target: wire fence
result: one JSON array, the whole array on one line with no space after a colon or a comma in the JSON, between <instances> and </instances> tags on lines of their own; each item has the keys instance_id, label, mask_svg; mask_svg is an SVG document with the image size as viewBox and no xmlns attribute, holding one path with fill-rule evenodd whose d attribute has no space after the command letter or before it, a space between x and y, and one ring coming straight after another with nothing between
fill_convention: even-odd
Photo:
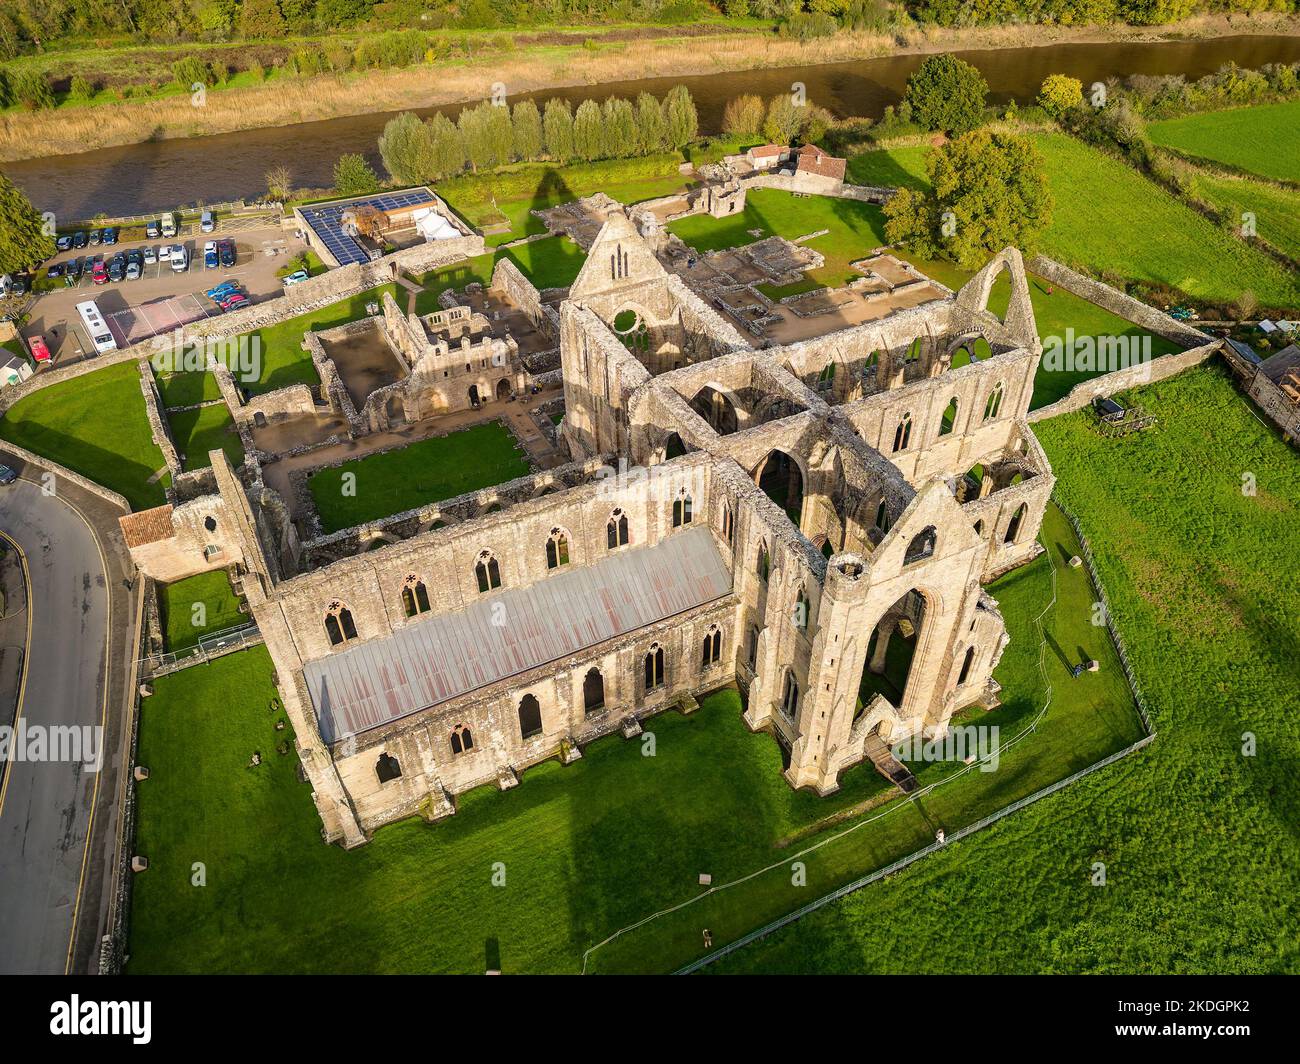
<instances>
[{"instance_id":1,"label":"wire fence","mask_svg":"<svg viewBox=\"0 0 1300 1064\"><path fill-rule=\"evenodd\" d=\"M180 652L158 652L140 659L138 666L142 678L149 678L167 674L198 664L206 663L220 657L262 643L263 638L256 624L251 623L224 630L202 638L196 646Z\"/></svg>"}]
</instances>

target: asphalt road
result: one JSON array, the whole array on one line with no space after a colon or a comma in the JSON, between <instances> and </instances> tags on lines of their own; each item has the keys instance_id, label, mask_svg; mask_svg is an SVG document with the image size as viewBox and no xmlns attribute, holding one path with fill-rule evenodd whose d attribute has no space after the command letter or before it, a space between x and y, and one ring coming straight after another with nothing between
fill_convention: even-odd
<instances>
[{"instance_id":1,"label":"asphalt road","mask_svg":"<svg viewBox=\"0 0 1300 1064\"><path fill-rule=\"evenodd\" d=\"M88 526L73 508L57 497L46 497L37 484L22 479L0 489L0 529L21 548L27 559L30 604L29 652L18 717L29 725L72 725L98 727L104 722L109 600L102 554ZM71 935L86 865L88 834L98 775L82 763L10 761L0 791L0 973L63 973L68 962Z\"/></svg>"}]
</instances>

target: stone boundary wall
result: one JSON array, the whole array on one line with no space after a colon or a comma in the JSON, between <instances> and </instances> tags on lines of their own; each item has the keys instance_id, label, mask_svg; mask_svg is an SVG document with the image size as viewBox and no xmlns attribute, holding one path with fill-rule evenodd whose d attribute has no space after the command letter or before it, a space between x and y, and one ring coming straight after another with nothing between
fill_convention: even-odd
<instances>
[{"instance_id":1,"label":"stone boundary wall","mask_svg":"<svg viewBox=\"0 0 1300 1064\"><path fill-rule=\"evenodd\" d=\"M132 361L138 361L141 356L137 346L108 355L86 358L70 365L38 372L25 380L0 389L0 416L24 396L49 386L71 380L95 371Z\"/></svg>"},{"instance_id":2,"label":"stone boundary wall","mask_svg":"<svg viewBox=\"0 0 1300 1064\"><path fill-rule=\"evenodd\" d=\"M1222 341L1214 340L1180 353L1161 356L1149 362L1135 365L1079 383L1064 397L1056 402L1028 413L1027 420L1034 423L1084 408L1098 396L1109 396L1128 389L1160 381L1203 363L1221 349Z\"/></svg>"},{"instance_id":3,"label":"stone boundary wall","mask_svg":"<svg viewBox=\"0 0 1300 1064\"><path fill-rule=\"evenodd\" d=\"M739 179L745 189L767 188L800 194L817 195L877 204L885 203L894 190L889 188L857 185L825 178L814 178L767 173L759 173Z\"/></svg>"},{"instance_id":4,"label":"stone boundary wall","mask_svg":"<svg viewBox=\"0 0 1300 1064\"><path fill-rule=\"evenodd\" d=\"M1094 280L1045 256L1037 255L1026 265L1029 271L1143 328L1185 348L1199 347L1211 340L1210 336L1102 282Z\"/></svg>"},{"instance_id":5,"label":"stone boundary wall","mask_svg":"<svg viewBox=\"0 0 1300 1064\"><path fill-rule=\"evenodd\" d=\"M53 461L6 440L0 440L0 450L16 456L24 462L53 473L57 477L62 478L120 508L126 514L133 512L131 506L123 496Z\"/></svg>"},{"instance_id":6,"label":"stone boundary wall","mask_svg":"<svg viewBox=\"0 0 1300 1064\"><path fill-rule=\"evenodd\" d=\"M149 359L141 357L137 362L141 390L143 394L147 416L153 440L161 451L173 480L179 477L183 471L183 465L168 423L163 411L163 406Z\"/></svg>"}]
</instances>

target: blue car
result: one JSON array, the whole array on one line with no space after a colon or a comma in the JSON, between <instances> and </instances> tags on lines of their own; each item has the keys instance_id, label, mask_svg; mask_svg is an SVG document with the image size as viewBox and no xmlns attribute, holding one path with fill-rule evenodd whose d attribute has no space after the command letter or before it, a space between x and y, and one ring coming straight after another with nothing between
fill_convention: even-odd
<instances>
[{"instance_id":1,"label":"blue car","mask_svg":"<svg viewBox=\"0 0 1300 1064\"><path fill-rule=\"evenodd\" d=\"M220 302L233 294L240 293L241 289L239 283L232 281L228 281L209 290L205 294L215 302Z\"/></svg>"},{"instance_id":2,"label":"blue car","mask_svg":"<svg viewBox=\"0 0 1300 1064\"><path fill-rule=\"evenodd\" d=\"M102 243L106 245L116 245L118 238L118 232L116 228L109 227L102 230Z\"/></svg>"}]
</instances>

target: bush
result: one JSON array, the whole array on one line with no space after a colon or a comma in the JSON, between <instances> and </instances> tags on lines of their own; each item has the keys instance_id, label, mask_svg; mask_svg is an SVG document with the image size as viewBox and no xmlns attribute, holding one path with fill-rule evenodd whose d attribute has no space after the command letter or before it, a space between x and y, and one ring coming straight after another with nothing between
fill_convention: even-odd
<instances>
[{"instance_id":1,"label":"bush","mask_svg":"<svg viewBox=\"0 0 1300 1064\"><path fill-rule=\"evenodd\" d=\"M1057 74L1053 74L1044 79L1038 95L1037 102L1047 115L1055 120L1070 110L1083 106L1082 82L1077 79Z\"/></svg>"},{"instance_id":2,"label":"bush","mask_svg":"<svg viewBox=\"0 0 1300 1064\"><path fill-rule=\"evenodd\" d=\"M70 98L79 101L87 101L93 98L95 91L94 85L83 75L78 74L73 77L70 84Z\"/></svg>"},{"instance_id":3,"label":"bush","mask_svg":"<svg viewBox=\"0 0 1300 1064\"><path fill-rule=\"evenodd\" d=\"M822 12L805 12L799 11L789 16L780 24L779 31L781 35L803 42L813 39L830 36L840 27L835 18Z\"/></svg>"},{"instance_id":4,"label":"bush","mask_svg":"<svg viewBox=\"0 0 1300 1064\"><path fill-rule=\"evenodd\" d=\"M55 104L54 94L44 76L35 71L25 70L20 72L13 78L11 91L14 100L28 110L52 108Z\"/></svg>"},{"instance_id":5,"label":"bush","mask_svg":"<svg viewBox=\"0 0 1300 1064\"><path fill-rule=\"evenodd\" d=\"M196 84L205 86L213 84L215 79L209 66L196 56L188 56L172 64L173 80L184 89L189 90Z\"/></svg>"},{"instance_id":6,"label":"bush","mask_svg":"<svg viewBox=\"0 0 1300 1064\"><path fill-rule=\"evenodd\" d=\"M334 182L336 191L343 196L353 196L371 193L378 189L379 183L377 175L361 154L344 154L337 162L334 169Z\"/></svg>"}]
</instances>

